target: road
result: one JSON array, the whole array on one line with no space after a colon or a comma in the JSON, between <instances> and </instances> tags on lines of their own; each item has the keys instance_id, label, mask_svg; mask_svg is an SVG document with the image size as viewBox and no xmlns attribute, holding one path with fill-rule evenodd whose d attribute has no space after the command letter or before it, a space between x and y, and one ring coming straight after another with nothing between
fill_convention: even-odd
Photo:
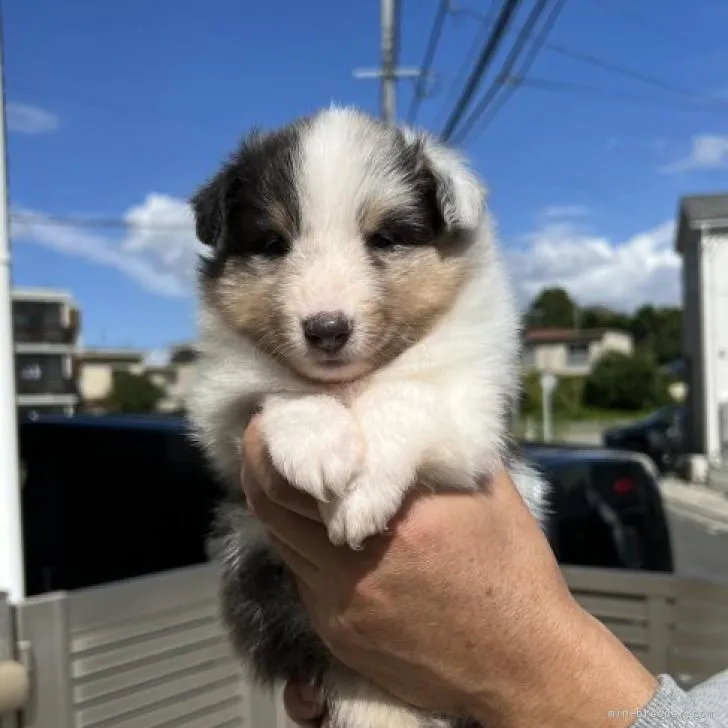
<instances>
[{"instance_id":1,"label":"road","mask_svg":"<svg viewBox=\"0 0 728 728\"><path fill-rule=\"evenodd\" d=\"M677 573L683 576L725 580L728 584L728 529L715 527L707 523L679 513L672 509L668 509L668 513Z\"/></svg>"}]
</instances>

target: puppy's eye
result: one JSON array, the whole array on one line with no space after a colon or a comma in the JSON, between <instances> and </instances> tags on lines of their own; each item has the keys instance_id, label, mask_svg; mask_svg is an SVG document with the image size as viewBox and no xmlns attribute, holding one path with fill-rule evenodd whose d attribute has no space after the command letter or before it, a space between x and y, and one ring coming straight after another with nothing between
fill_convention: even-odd
<instances>
[{"instance_id":1,"label":"puppy's eye","mask_svg":"<svg viewBox=\"0 0 728 728\"><path fill-rule=\"evenodd\" d=\"M254 246L256 253L270 257L279 257L285 255L288 251L290 247L289 241L285 237L278 233L271 231L259 237Z\"/></svg>"},{"instance_id":2,"label":"puppy's eye","mask_svg":"<svg viewBox=\"0 0 728 728\"><path fill-rule=\"evenodd\" d=\"M366 243L370 248L382 250L390 249L402 244L402 242L397 235L381 232L369 234L366 238Z\"/></svg>"}]
</instances>

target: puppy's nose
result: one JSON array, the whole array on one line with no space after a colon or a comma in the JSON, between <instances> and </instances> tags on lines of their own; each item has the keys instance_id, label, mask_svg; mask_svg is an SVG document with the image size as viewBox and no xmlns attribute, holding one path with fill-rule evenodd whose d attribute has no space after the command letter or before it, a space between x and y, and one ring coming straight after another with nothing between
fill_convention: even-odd
<instances>
[{"instance_id":1,"label":"puppy's nose","mask_svg":"<svg viewBox=\"0 0 728 728\"><path fill-rule=\"evenodd\" d=\"M305 337L310 346L328 353L334 353L340 350L346 343L352 334L352 325L350 319L340 311L318 313L303 320L302 326Z\"/></svg>"}]
</instances>

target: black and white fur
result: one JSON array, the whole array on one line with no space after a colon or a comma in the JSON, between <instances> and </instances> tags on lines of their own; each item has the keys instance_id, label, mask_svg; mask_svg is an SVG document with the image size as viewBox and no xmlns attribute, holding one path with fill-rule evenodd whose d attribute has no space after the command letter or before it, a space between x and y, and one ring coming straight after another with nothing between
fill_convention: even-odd
<instances>
[{"instance_id":1,"label":"black and white fur","mask_svg":"<svg viewBox=\"0 0 728 728\"><path fill-rule=\"evenodd\" d=\"M506 462L530 510L541 520L545 512L545 482L508 451L507 418L518 391L519 321L515 302L497 249L483 186L459 156L425 133L388 126L356 110L332 107L274 132L253 134L193 199L198 237L211 251L200 267L201 364L187 407L196 435L230 487L217 524L221 547L223 614L238 653L254 677L269 687L282 681L314 682L324 689L333 728L419 728L465 724L464 719L427 715L406 706L341 666L313 631L292 580L258 524L246 512L240 486L240 444L242 431L254 412L262 407L261 427L275 465L292 484L317 498L332 542L358 548L366 538L385 529L415 481L467 490L476 489L500 462ZM304 335L302 321L322 312L343 314L351 326L348 342L334 353L317 349Z\"/></svg>"}]
</instances>

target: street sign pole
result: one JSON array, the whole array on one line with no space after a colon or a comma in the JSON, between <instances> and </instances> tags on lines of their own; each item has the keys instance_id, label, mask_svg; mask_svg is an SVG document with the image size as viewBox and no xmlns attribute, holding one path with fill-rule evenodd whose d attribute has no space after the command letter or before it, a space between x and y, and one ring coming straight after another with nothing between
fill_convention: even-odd
<instances>
[{"instance_id":1,"label":"street sign pole","mask_svg":"<svg viewBox=\"0 0 728 728\"><path fill-rule=\"evenodd\" d=\"M545 442L551 442L552 438L552 426L553 416L552 397L557 381L556 377L550 373L544 373L540 378L542 405L542 428L543 438Z\"/></svg>"}]
</instances>

